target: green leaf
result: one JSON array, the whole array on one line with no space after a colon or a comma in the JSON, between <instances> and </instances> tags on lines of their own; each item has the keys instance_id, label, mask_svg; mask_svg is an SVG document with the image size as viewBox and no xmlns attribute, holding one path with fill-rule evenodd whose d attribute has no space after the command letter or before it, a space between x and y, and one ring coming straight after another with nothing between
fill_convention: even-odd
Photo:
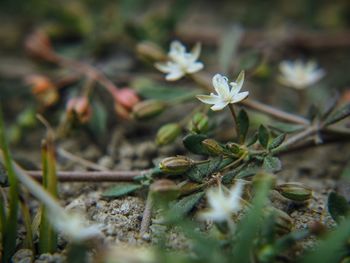
<instances>
[{"instance_id":1,"label":"green leaf","mask_svg":"<svg viewBox=\"0 0 350 263\"><path fill-rule=\"evenodd\" d=\"M88 124L91 130L97 138L100 138L104 136L106 132L107 124L107 112L105 106L99 101L94 100L92 104L92 117Z\"/></svg>"},{"instance_id":2,"label":"green leaf","mask_svg":"<svg viewBox=\"0 0 350 263\"><path fill-rule=\"evenodd\" d=\"M267 148L267 147L269 140L269 133L266 127L262 125L260 125L258 132L258 139L261 145L265 148Z\"/></svg>"},{"instance_id":3,"label":"green leaf","mask_svg":"<svg viewBox=\"0 0 350 263\"><path fill-rule=\"evenodd\" d=\"M108 189L102 193L102 196L105 197L119 197L133 192L137 190L142 188L142 185L133 183L120 183Z\"/></svg>"},{"instance_id":4,"label":"green leaf","mask_svg":"<svg viewBox=\"0 0 350 263\"><path fill-rule=\"evenodd\" d=\"M140 95L146 99L154 99L164 101L175 101L179 100L180 101L188 99L193 99L194 95L200 94L198 90L186 88L170 86L166 87L165 86L161 86L150 80L145 78L141 78L136 80L133 84L133 86L138 93Z\"/></svg>"},{"instance_id":5,"label":"green leaf","mask_svg":"<svg viewBox=\"0 0 350 263\"><path fill-rule=\"evenodd\" d=\"M247 145L248 147L254 144L255 144L258 139L258 133L254 133L250 138L249 137L246 143L246 147Z\"/></svg>"},{"instance_id":6,"label":"green leaf","mask_svg":"<svg viewBox=\"0 0 350 263\"><path fill-rule=\"evenodd\" d=\"M199 192L185 197L177 201L172 203L170 209L170 213L171 217L175 217L177 219L180 217L182 217L189 213L194 207L201 199L204 195L204 192Z\"/></svg>"},{"instance_id":7,"label":"green leaf","mask_svg":"<svg viewBox=\"0 0 350 263\"><path fill-rule=\"evenodd\" d=\"M284 134L280 134L271 141L268 146L268 150L270 150L274 149L278 147L282 144L285 139L286 135Z\"/></svg>"},{"instance_id":8,"label":"green leaf","mask_svg":"<svg viewBox=\"0 0 350 263\"><path fill-rule=\"evenodd\" d=\"M335 192L331 192L328 197L328 210L332 218L338 223L342 220L348 215L350 210L350 206L347 201L343 196L338 194Z\"/></svg>"},{"instance_id":9,"label":"green leaf","mask_svg":"<svg viewBox=\"0 0 350 263\"><path fill-rule=\"evenodd\" d=\"M202 141L208 138L207 136L200 134L189 134L183 138L183 143L186 149L195 154L206 155L208 155L208 153L202 144Z\"/></svg>"},{"instance_id":10,"label":"green leaf","mask_svg":"<svg viewBox=\"0 0 350 263\"><path fill-rule=\"evenodd\" d=\"M345 118L349 116L350 114L350 103L345 105L336 111L327 118L325 122L325 125L330 125L340 121Z\"/></svg>"},{"instance_id":11,"label":"green leaf","mask_svg":"<svg viewBox=\"0 0 350 263\"><path fill-rule=\"evenodd\" d=\"M270 128L278 131L284 133L291 133L303 130L304 129L304 125L297 124L293 124L280 122L275 122L271 125L269 125Z\"/></svg>"},{"instance_id":12,"label":"green leaf","mask_svg":"<svg viewBox=\"0 0 350 263\"><path fill-rule=\"evenodd\" d=\"M239 223L237 227L237 232L238 230L235 246L234 244L232 258L234 258L235 262L244 263L250 263L253 252L256 237L260 231L262 227L262 219L265 204L267 201L269 190L271 186L272 180L268 176L257 179L257 184L256 190L252 202L252 206L241 221Z\"/></svg>"},{"instance_id":13,"label":"green leaf","mask_svg":"<svg viewBox=\"0 0 350 263\"><path fill-rule=\"evenodd\" d=\"M280 162L279 158L271 156L272 155L267 155L264 159L263 164L263 168L267 171L271 172L275 172L281 170L282 166L281 161Z\"/></svg>"},{"instance_id":14,"label":"green leaf","mask_svg":"<svg viewBox=\"0 0 350 263\"><path fill-rule=\"evenodd\" d=\"M249 128L249 118L245 110L243 109L241 109L237 117L237 123L239 131L239 135L240 135L239 141L242 143L244 142Z\"/></svg>"},{"instance_id":15,"label":"green leaf","mask_svg":"<svg viewBox=\"0 0 350 263\"><path fill-rule=\"evenodd\" d=\"M335 108L339 99L339 94L336 94L336 95L332 97L325 102L325 106L323 108L322 115L322 119L326 119Z\"/></svg>"}]
</instances>

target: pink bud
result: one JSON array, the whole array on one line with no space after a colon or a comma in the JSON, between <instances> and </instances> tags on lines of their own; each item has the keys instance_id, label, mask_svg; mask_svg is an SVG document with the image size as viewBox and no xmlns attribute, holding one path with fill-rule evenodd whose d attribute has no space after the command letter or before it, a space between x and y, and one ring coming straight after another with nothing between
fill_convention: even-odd
<instances>
[{"instance_id":1,"label":"pink bud","mask_svg":"<svg viewBox=\"0 0 350 263\"><path fill-rule=\"evenodd\" d=\"M85 123L89 121L90 117L91 117L92 111L88 98L84 96L85 97L78 97L69 99L69 100L66 107L67 114L76 114L77 117L81 123Z\"/></svg>"},{"instance_id":2,"label":"pink bud","mask_svg":"<svg viewBox=\"0 0 350 263\"><path fill-rule=\"evenodd\" d=\"M140 100L139 96L136 93L133 89L128 88L124 88L122 89L116 90L113 95L117 103L129 110L131 110L135 104L137 104Z\"/></svg>"}]
</instances>

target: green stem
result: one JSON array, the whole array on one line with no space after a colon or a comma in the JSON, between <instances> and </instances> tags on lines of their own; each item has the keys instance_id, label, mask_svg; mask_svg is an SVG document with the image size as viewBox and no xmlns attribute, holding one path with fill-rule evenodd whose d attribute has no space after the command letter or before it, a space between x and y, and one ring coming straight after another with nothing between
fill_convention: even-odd
<instances>
[{"instance_id":1,"label":"green stem","mask_svg":"<svg viewBox=\"0 0 350 263\"><path fill-rule=\"evenodd\" d=\"M235 129L236 131L236 135L239 141L240 136L240 133L238 125L237 117L235 112L234 105L229 103L228 105L231 112L232 117L233 117Z\"/></svg>"}]
</instances>

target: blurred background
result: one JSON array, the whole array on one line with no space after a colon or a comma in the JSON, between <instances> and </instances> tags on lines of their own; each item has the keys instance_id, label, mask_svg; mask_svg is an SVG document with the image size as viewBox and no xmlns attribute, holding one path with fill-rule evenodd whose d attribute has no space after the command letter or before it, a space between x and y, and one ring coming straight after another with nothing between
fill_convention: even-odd
<instances>
[{"instance_id":1,"label":"blurred background","mask_svg":"<svg viewBox=\"0 0 350 263\"><path fill-rule=\"evenodd\" d=\"M349 84L350 52L350 2L346 0L328 1L324 0L270 1L251 0L245 1L162 1L128 0L112 1L108 0L88 1L2 0L0 6L0 95L6 119L11 123L19 122L18 116L22 113L37 112L49 115L53 125L60 120L65 103L83 84L78 81L71 81L70 71L31 55L25 44L29 36L35 32L42 32L50 40L55 52L70 59L75 59L94 66L104 73L119 86L135 87L135 79L141 77L161 79L161 75L154 68L152 64L145 64L139 57L136 51L137 45L143 41L150 41L167 50L170 42L175 39L181 40L187 47L191 47L197 42L201 42L203 48L201 58L210 74L221 72L234 77L242 68L248 72L250 91L252 96L264 102L280 106L287 110L296 111L297 95L287 88L281 88L276 81L279 63L283 60L291 59L315 60L326 72L326 76L317 88L309 89L307 94L315 103L319 103L335 93L339 93L342 99L346 101L350 100ZM49 106L40 104L33 93L32 84L27 78L34 74L48 75L55 84L59 83L65 88L59 89L59 99ZM101 93L96 95L108 112L108 95ZM106 118L114 121L116 116Z\"/></svg>"}]
</instances>

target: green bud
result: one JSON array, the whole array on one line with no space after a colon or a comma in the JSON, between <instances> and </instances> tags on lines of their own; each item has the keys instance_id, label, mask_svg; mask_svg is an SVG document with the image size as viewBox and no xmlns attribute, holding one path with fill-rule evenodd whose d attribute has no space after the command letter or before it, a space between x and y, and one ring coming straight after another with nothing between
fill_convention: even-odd
<instances>
[{"instance_id":1,"label":"green bud","mask_svg":"<svg viewBox=\"0 0 350 263\"><path fill-rule=\"evenodd\" d=\"M175 139L179 136L181 132L181 128L179 124L175 123L168 123L170 124L163 125L158 131L156 138L156 143L161 146L164 145L169 144L175 141Z\"/></svg>"},{"instance_id":2,"label":"green bud","mask_svg":"<svg viewBox=\"0 0 350 263\"><path fill-rule=\"evenodd\" d=\"M159 166L162 172L171 175L178 175L183 173L190 169L191 165L192 167L193 162L192 160L185 156L177 156L175 157L169 157L164 159L160 162Z\"/></svg>"},{"instance_id":3,"label":"green bud","mask_svg":"<svg viewBox=\"0 0 350 263\"><path fill-rule=\"evenodd\" d=\"M209 121L208 116L200 112L199 112L195 114L194 114L188 126L189 130L195 133L204 133L208 131L209 125Z\"/></svg>"},{"instance_id":4,"label":"green bud","mask_svg":"<svg viewBox=\"0 0 350 263\"><path fill-rule=\"evenodd\" d=\"M179 188L173 181L166 179L160 179L151 184L150 189L152 193L153 197L158 198L158 197L162 199L172 200L176 199L179 195Z\"/></svg>"},{"instance_id":5,"label":"green bud","mask_svg":"<svg viewBox=\"0 0 350 263\"><path fill-rule=\"evenodd\" d=\"M310 200L312 196L312 189L308 188L302 184L298 183L287 183L279 185L275 188L275 189L283 196L288 199L293 200L291 201L304 202Z\"/></svg>"},{"instance_id":6,"label":"green bud","mask_svg":"<svg viewBox=\"0 0 350 263\"><path fill-rule=\"evenodd\" d=\"M239 144L233 143L228 143L227 142L226 147L232 154L236 156L240 156L242 152L242 150Z\"/></svg>"},{"instance_id":7,"label":"green bud","mask_svg":"<svg viewBox=\"0 0 350 263\"><path fill-rule=\"evenodd\" d=\"M155 100L145 100L135 105L132 110L132 115L134 119L141 120L148 119L156 116L162 113L166 108L166 104L163 102Z\"/></svg>"},{"instance_id":8,"label":"green bud","mask_svg":"<svg viewBox=\"0 0 350 263\"><path fill-rule=\"evenodd\" d=\"M203 147L212 155L217 156L225 153L225 149L215 140L211 139L206 139L202 141L202 143Z\"/></svg>"}]
</instances>

